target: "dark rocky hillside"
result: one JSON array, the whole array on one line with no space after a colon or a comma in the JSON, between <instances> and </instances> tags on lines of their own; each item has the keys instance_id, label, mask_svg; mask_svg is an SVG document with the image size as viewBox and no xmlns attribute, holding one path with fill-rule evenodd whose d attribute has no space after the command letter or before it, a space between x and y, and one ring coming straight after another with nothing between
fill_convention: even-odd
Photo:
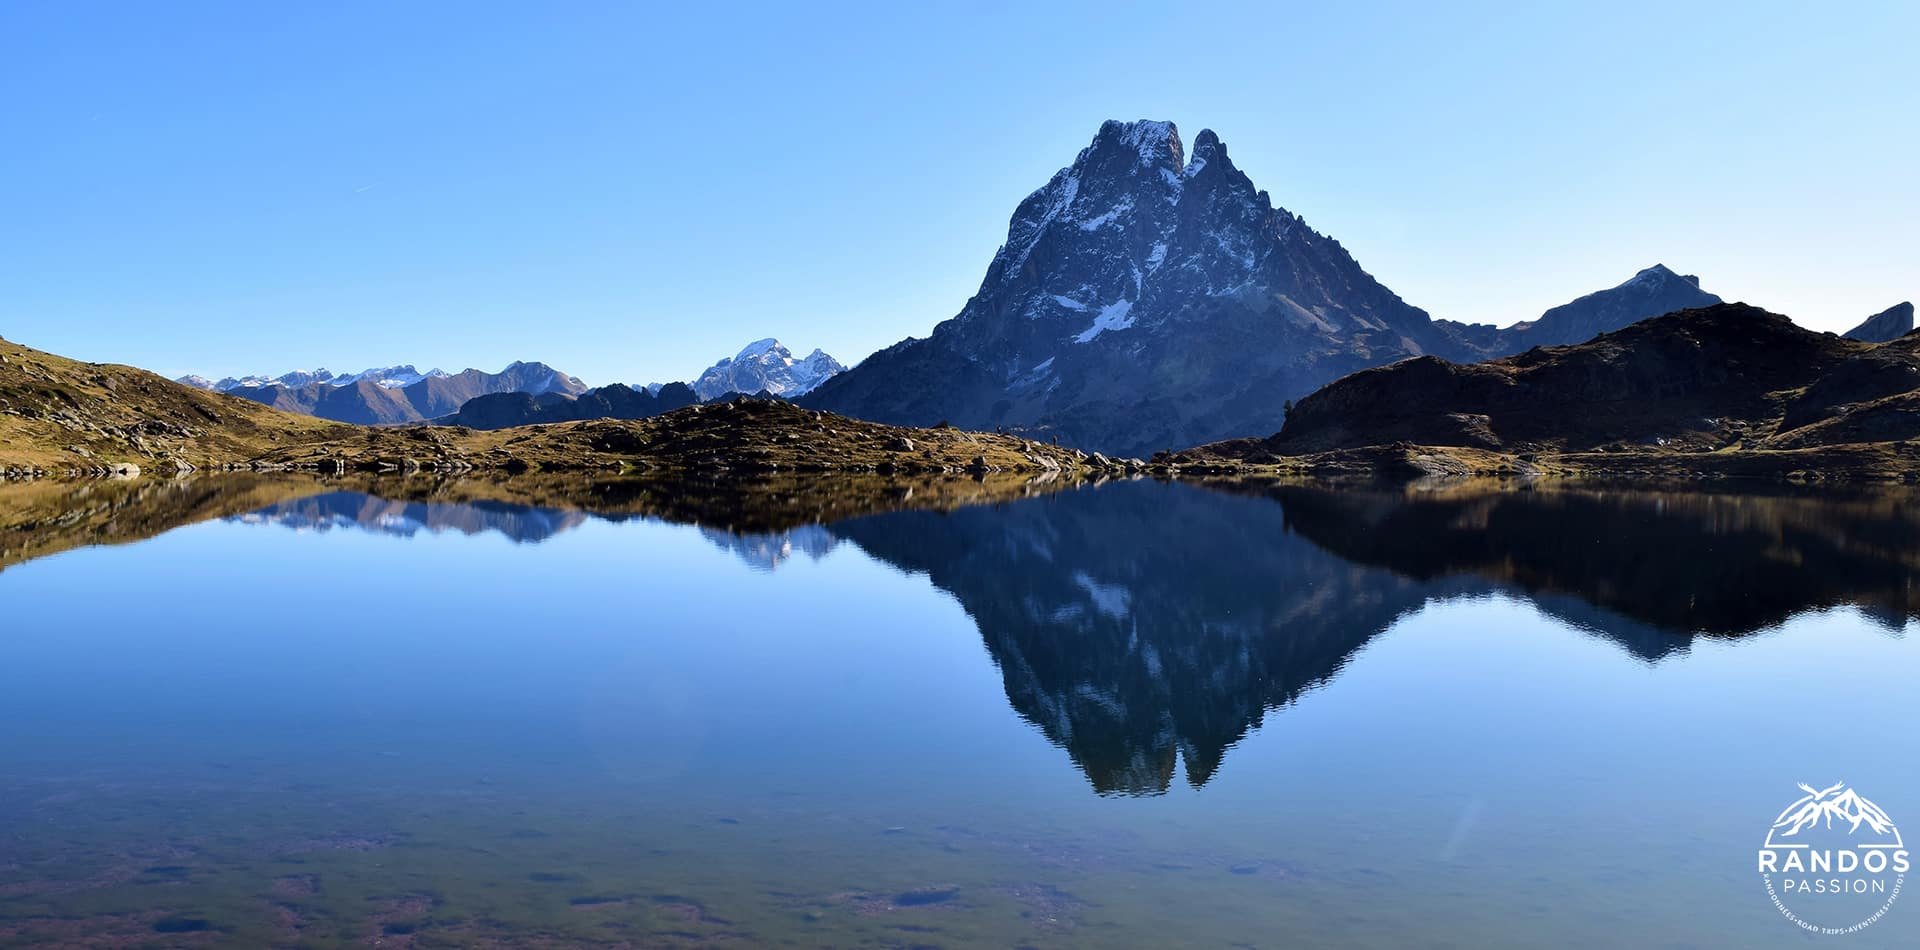
<instances>
[{"instance_id":1,"label":"dark rocky hillside","mask_svg":"<svg viewBox=\"0 0 1920 950\"><path fill-rule=\"evenodd\" d=\"M1780 472L1841 462L1852 469L1877 452L1882 474L1920 471L1920 334L1877 345L1806 330L1783 316L1741 304L1726 304L1661 316L1577 345L1539 348L1509 357L1464 366L1428 356L1344 377L1298 403L1281 431L1267 439L1243 439L1200 448L1193 457L1274 460L1386 446L1446 447L1556 462L1581 469L1621 467L1582 455L1662 462L1696 471ZM1783 453L1843 447L1857 459L1823 456L1796 459Z\"/></svg>"},{"instance_id":2,"label":"dark rocky hillside","mask_svg":"<svg viewBox=\"0 0 1920 950\"><path fill-rule=\"evenodd\" d=\"M560 392L533 394L521 392L496 393L473 398L455 413L436 419L437 423L487 430L518 426L595 419L642 419L697 403L699 399L685 383L670 383L655 393L618 384L589 390L576 396Z\"/></svg>"}]
</instances>

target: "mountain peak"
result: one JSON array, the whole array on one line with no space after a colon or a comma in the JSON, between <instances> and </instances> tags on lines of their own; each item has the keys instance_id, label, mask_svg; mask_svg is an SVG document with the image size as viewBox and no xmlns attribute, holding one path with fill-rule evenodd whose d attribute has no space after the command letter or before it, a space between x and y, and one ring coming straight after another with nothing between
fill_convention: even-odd
<instances>
[{"instance_id":1,"label":"mountain peak","mask_svg":"<svg viewBox=\"0 0 1920 950\"><path fill-rule=\"evenodd\" d=\"M881 350L807 397L808 405L891 423L929 425L942 418L957 425L1041 433L1084 448L1129 455L1275 429L1285 420L1285 403L1356 369L1425 354L1475 360L1539 345L1578 342L1648 317L1720 302L1662 264L1646 268L1629 281L1550 311L1535 323L1504 329L1438 322L1369 275L1342 245L1280 206L1232 163L1218 133L1202 129L1187 155L1173 122L1108 122L1070 164L1021 201L975 295L928 336Z\"/></svg>"},{"instance_id":2,"label":"mountain peak","mask_svg":"<svg viewBox=\"0 0 1920 950\"><path fill-rule=\"evenodd\" d=\"M1657 263L1636 273L1634 277L1618 286L1622 288L1641 286L1656 287L1668 281L1683 281L1697 288L1699 284L1699 278L1694 275L1680 275L1663 264Z\"/></svg>"},{"instance_id":3,"label":"mountain peak","mask_svg":"<svg viewBox=\"0 0 1920 950\"><path fill-rule=\"evenodd\" d=\"M1536 320L1517 324L1509 330L1522 346L1563 345L1584 342L1602 333L1621 328L1638 321L1677 311L1707 307L1724 302L1719 296L1701 290L1698 276L1678 274L1663 264L1657 263L1636 273L1632 278L1611 288L1591 293L1549 310Z\"/></svg>"},{"instance_id":4,"label":"mountain peak","mask_svg":"<svg viewBox=\"0 0 1920 950\"><path fill-rule=\"evenodd\" d=\"M764 391L786 398L793 398L808 392L845 368L817 347L805 360L795 360L790 350L773 337L751 342L731 358L723 358L700 374L691 384L692 391L702 400L712 400L734 393L754 394Z\"/></svg>"},{"instance_id":5,"label":"mountain peak","mask_svg":"<svg viewBox=\"0 0 1920 950\"><path fill-rule=\"evenodd\" d=\"M1185 165L1183 147L1175 124L1168 121L1147 120L1125 121L1109 119L1103 123L1093 142L1082 156L1108 149L1122 149L1130 151L1139 165L1152 166L1168 164L1177 172Z\"/></svg>"},{"instance_id":6,"label":"mountain peak","mask_svg":"<svg viewBox=\"0 0 1920 950\"><path fill-rule=\"evenodd\" d=\"M734 358L736 362L765 355L776 350L784 349L777 338L767 338L752 342L743 347Z\"/></svg>"},{"instance_id":7,"label":"mountain peak","mask_svg":"<svg viewBox=\"0 0 1920 950\"><path fill-rule=\"evenodd\" d=\"M1187 177L1191 178L1211 163L1228 161L1224 144L1212 129L1203 129L1196 139L1190 161L1183 173Z\"/></svg>"},{"instance_id":8,"label":"mountain peak","mask_svg":"<svg viewBox=\"0 0 1920 950\"><path fill-rule=\"evenodd\" d=\"M1885 342L1900 338L1913 331L1915 327L1915 308L1912 302L1903 302L1875 315L1842 335L1848 338L1870 342Z\"/></svg>"}]
</instances>

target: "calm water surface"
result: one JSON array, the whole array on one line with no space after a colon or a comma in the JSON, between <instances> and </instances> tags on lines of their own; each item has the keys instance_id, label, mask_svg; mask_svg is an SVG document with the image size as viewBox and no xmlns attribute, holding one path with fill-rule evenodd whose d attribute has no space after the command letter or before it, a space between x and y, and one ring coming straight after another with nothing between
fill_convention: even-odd
<instances>
[{"instance_id":1,"label":"calm water surface","mask_svg":"<svg viewBox=\"0 0 1920 950\"><path fill-rule=\"evenodd\" d=\"M1908 896L1868 932L1824 939L1800 933L1769 904L1753 852L1797 785L1846 782L1919 828L1920 503L1904 496L1845 500L1640 493L1224 491L1139 481L941 512L899 511L757 533L569 505L397 501L315 485L227 497L203 486L115 510L93 488L0 540L0 944L308 946L977 947L1891 947L1920 945L1920 897Z\"/></svg>"}]
</instances>

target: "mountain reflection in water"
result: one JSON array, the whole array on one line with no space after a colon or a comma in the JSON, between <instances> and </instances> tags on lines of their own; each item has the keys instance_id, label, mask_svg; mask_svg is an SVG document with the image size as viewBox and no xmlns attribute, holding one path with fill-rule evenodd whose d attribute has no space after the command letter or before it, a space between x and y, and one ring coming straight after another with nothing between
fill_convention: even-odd
<instances>
[{"instance_id":1,"label":"mountain reflection in water","mask_svg":"<svg viewBox=\"0 0 1920 950\"><path fill-rule=\"evenodd\" d=\"M451 531L472 536L495 531L517 543L539 543L580 525L592 516L583 511L555 509L495 501L444 503L387 500L355 491L336 491L282 502L227 519L231 521L253 524L274 524L302 531L326 531L339 527L409 538L422 530L432 533Z\"/></svg>"},{"instance_id":2,"label":"mountain reflection in water","mask_svg":"<svg viewBox=\"0 0 1920 950\"><path fill-rule=\"evenodd\" d=\"M420 532L499 533L518 543L543 542L594 519L650 518L701 525L704 537L756 570L774 570L793 556L826 557L844 542L951 595L970 616L1000 673L1012 709L1065 751L1101 795L1155 795L1169 789L1178 768L1196 788L1213 777L1230 749L1266 717L1338 675L1356 652L1400 618L1436 600L1497 594L1528 599L1537 609L1653 663L1687 650L1696 636L1735 638L1772 628L1802 612L1848 605L1895 634L1920 613L1920 504L1903 492L1849 498L1586 490L1335 490L1296 486L1212 488L1138 481L915 511L913 490L889 490L870 504L778 494L775 515L742 515L740 492L714 497L637 482L596 483L565 492L546 485L537 504L514 501L503 484L408 493L375 481L347 490L317 483L204 482L189 485L91 489L66 509L41 497L0 530L0 566L58 549L62 524L78 544L128 540L208 517L313 530L356 528L404 537Z\"/></svg>"}]
</instances>

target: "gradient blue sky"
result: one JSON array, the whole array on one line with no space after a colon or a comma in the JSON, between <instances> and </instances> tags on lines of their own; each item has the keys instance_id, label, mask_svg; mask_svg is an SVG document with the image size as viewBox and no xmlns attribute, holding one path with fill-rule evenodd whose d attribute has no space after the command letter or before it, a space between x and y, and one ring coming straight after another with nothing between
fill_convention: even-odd
<instances>
[{"instance_id":1,"label":"gradient blue sky","mask_svg":"<svg viewBox=\"0 0 1920 950\"><path fill-rule=\"evenodd\" d=\"M595 383L686 378L755 337L777 336L801 352L819 345L848 362L953 315L975 289L1018 201L1072 159L1106 117L1173 119L1187 141L1211 126L1258 185L1346 246L1385 284L1437 316L1509 324L1662 261L1718 292L1836 331L1920 291L1920 73L1920 4L1322 4L929 4L826 5L95 3L19 2L0 4L0 336L72 356L212 375L324 365L339 372L398 362L496 369L513 359L542 359Z\"/></svg>"}]
</instances>

